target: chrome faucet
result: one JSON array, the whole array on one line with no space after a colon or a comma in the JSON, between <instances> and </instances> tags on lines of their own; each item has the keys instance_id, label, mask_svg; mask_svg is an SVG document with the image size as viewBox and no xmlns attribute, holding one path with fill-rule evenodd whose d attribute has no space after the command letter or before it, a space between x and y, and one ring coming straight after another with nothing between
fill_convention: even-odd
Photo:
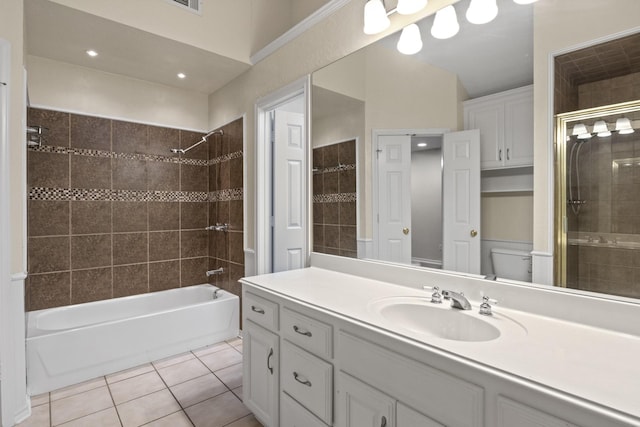
<instances>
[{"instance_id":1,"label":"chrome faucet","mask_svg":"<svg viewBox=\"0 0 640 427\"><path fill-rule=\"evenodd\" d=\"M461 291L460 293L456 292L447 290L442 290L442 295L445 300L451 300L451 307L464 310L471 310L472 308L470 303Z\"/></svg>"},{"instance_id":2,"label":"chrome faucet","mask_svg":"<svg viewBox=\"0 0 640 427\"><path fill-rule=\"evenodd\" d=\"M220 275L224 273L224 269L225 268L221 267L220 268L212 270L210 270L206 272L206 276L209 277L215 275Z\"/></svg>"}]
</instances>

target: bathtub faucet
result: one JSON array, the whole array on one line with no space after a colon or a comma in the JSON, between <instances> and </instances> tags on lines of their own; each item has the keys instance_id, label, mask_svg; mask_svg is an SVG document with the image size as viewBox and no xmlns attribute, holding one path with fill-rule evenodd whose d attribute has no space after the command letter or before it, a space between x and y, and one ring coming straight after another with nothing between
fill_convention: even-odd
<instances>
[{"instance_id":1,"label":"bathtub faucet","mask_svg":"<svg viewBox=\"0 0 640 427\"><path fill-rule=\"evenodd\" d=\"M219 275L223 274L225 268L221 267L220 268L212 270L207 271L206 273L207 277L209 277L215 275Z\"/></svg>"}]
</instances>

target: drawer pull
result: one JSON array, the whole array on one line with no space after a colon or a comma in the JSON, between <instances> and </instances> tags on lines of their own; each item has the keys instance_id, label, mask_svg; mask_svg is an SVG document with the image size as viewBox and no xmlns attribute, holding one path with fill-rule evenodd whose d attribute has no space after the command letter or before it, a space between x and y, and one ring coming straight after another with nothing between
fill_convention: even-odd
<instances>
[{"instance_id":1,"label":"drawer pull","mask_svg":"<svg viewBox=\"0 0 640 427\"><path fill-rule=\"evenodd\" d=\"M310 331L306 331L302 330L296 325L294 325L293 328L294 331L299 334L304 335L308 337L312 337L312 333Z\"/></svg>"},{"instance_id":2,"label":"drawer pull","mask_svg":"<svg viewBox=\"0 0 640 427\"><path fill-rule=\"evenodd\" d=\"M260 314L265 314L265 313L264 309L259 308L253 305L252 304L251 309L252 311L257 313Z\"/></svg>"},{"instance_id":3,"label":"drawer pull","mask_svg":"<svg viewBox=\"0 0 640 427\"><path fill-rule=\"evenodd\" d=\"M381 427L386 427L387 425L387 421L385 416L382 416L381 425Z\"/></svg>"},{"instance_id":4,"label":"drawer pull","mask_svg":"<svg viewBox=\"0 0 640 427\"><path fill-rule=\"evenodd\" d=\"M274 353L273 348L271 348L269 354L267 358L267 367L270 372L271 375L273 375L273 368L270 363L271 357L272 357Z\"/></svg>"},{"instance_id":5,"label":"drawer pull","mask_svg":"<svg viewBox=\"0 0 640 427\"><path fill-rule=\"evenodd\" d=\"M301 377L298 373L294 371L293 374L295 380L300 383L309 387L313 386L309 380L304 380L300 379Z\"/></svg>"}]
</instances>

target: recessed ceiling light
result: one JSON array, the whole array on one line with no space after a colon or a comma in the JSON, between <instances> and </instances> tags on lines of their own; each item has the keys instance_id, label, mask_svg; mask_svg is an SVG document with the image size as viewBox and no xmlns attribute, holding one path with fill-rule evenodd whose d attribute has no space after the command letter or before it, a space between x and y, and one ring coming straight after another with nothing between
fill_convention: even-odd
<instances>
[{"instance_id":1,"label":"recessed ceiling light","mask_svg":"<svg viewBox=\"0 0 640 427\"><path fill-rule=\"evenodd\" d=\"M427 147L427 143L423 142L419 143L416 145L419 147Z\"/></svg>"},{"instance_id":2,"label":"recessed ceiling light","mask_svg":"<svg viewBox=\"0 0 640 427\"><path fill-rule=\"evenodd\" d=\"M98 53L94 50L87 50L86 52L90 57L94 57L98 56Z\"/></svg>"},{"instance_id":3,"label":"recessed ceiling light","mask_svg":"<svg viewBox=\"0 0 640 427\"><path fill-rule=\"evenodd\" d=\"M186 78L186 74L182 73L178 73L177 76L178 78L182 79Z\"/></svg>"}]
</instances>

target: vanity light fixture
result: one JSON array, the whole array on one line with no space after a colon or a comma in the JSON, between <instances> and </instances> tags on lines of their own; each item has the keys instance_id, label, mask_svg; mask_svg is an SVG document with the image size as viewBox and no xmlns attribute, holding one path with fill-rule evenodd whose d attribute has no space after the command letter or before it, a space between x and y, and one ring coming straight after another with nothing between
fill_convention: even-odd
<instances>
[{"instance_id":1,"label":"vanity light fixture","mask_svg":"<svg viewBox=\"0 0 640 427\"><path fill-rule=\"evenodd\" d=\"M185 74L181 72L177 74L177 77L181 79L185 79L186 78L186 74Z\"/></svg>"},{"instance_id":2,"label":"vanity light fixture","mask_svg":"<svg viewBox=\"0 0 640 427\"><path fill-rule=\"evenodd\" d=\"M417 12L423 9L427 4L427 0L398 0L397 8L396 10L398 14L405 15L409 15Z\"/></svg>"},{"instance_id":3,"label":"vanity light fixture","mask_svg":"<svg viewBox=\"0 0 640 427\"><path fill-rule=\"evenodd\" d=\"M390 26L390 22L382 0L368 0L365 5L364 14L364 33L370 35L376 34L382 32Z\"/></svg>"},{"instance_id":4,"label":"vanity light fixture","mask_svg":"<svg viewBox=\"0 0 640 427\"><path fill-rule=\"evenodd\" d=\"M466 13L466 17L469 22L473 24L485 24L492 21L498 15L498 8L496 0L472 0Z\"/></svg>"},{"instance_id":5,"label":"vanity light fixture","mask_svg":"<svg viewBox=\"0 0 640 427\"><path fill-rule=\"evenodd\" d=\"M583 124L583 123L579 123L574 125L572 132L572 136L577 136L577 138L582 140L591 138L592 136L590 132L588 132L586 125Z\"/></svg>"},{"instance_id":6,"label":"vanity light fixture","mask_svg":"<svg viewBox=\"0 0 640 427\"><path fill-rule=\"evenodd\" d=\"M599 121L594 122L593 133L596 133L598 137L606 137L611 136L611 133L608 128L607 123L603 120L599 120Z\"/></svg>"},{"instance_id":7,"label":"vanity light fixture","mask_svg":"<svg viewBox=\"0 0 640 427\"><path fill-rule=\"evenodd\" d=\"M616 131L620 134L630 134L636 132L633 128L629 119L625 117L621 117L623 118L618 118L616 121L615 131Z\"/></svg>"},{"instance_id":8,"label":"vanity light fixture","mask_svg":"<svg viewBox=\"0 0 640 427\"><path fill-rule=\"evenodd\" d=\"M431 31L431 35L435 38L440 39L447 39L452 37L458 33L460 28L457 18L457 15L453 4L437 11Z\"/></svg>"},{"instance_id":9,"label":"vanity light fixture","mask_svg":"<svg viewBox=\"0 0 640 427\"><path fill-rule=\"evenodd\" d=\"M419 52L423 48L423 43L421 38L420 31L419 27L415 24L410 24L402 30L397 46L398 51L406 55L412 55Z\"/></svg>"},{"instance_id":10,"label":"vanity light fixture","mask_svg":"<svg viewBox=\"0 0 640 427\"><path fill-rule=\"evenodd\" d=\"M86 53L88 56L93 57L99 56L98 55L98 53L94 50L87 50Z\"/></svg>"}]
</instances>

